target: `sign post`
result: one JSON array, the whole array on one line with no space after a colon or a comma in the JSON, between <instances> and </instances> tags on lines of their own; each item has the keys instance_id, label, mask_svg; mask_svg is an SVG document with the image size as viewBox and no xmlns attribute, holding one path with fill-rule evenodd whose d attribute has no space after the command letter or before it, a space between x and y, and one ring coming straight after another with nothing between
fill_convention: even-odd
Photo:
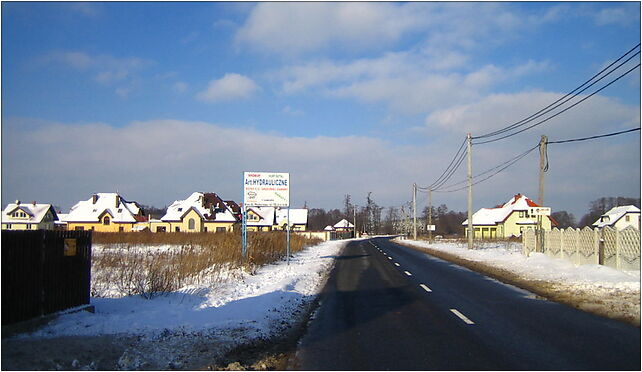
<instances>
[{"instance_id":1,"label":"sign post","mask_svg":"<svg viewBox=\"0 0 642 372\"><path fill-rule=\"evenodd\" d=\"M243 257L247 255L247 207L287 207L287 244L286 251L288 264L289 264L290 246L289 196L289 185L290 187L289 173L255 172L244 172L243 221L242 227L243 231L243 245L242 249Z\"/></svg>"}]
</instances>

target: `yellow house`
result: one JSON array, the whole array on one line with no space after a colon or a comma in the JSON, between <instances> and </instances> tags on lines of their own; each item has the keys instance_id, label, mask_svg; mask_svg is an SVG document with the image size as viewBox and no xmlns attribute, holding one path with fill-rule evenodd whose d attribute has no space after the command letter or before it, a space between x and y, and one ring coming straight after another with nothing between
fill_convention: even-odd
<instances>
[{"instance_id":1,"label":"yellow house","mask_svg":"<svg viewBox=\"0 0 642 372\"><path fill-rule=\"evenodd\" d=\"M299 209L290 208L288 217L288 208L280 208L275 211L275 222L273 228L275 230L286 230L289 216L289 223L291 231L307 231L308 210L303 208Z\"/></svg>"},{"instance_id":2,"label":"yellow house","mask_svg":"<svg viewBox=\"0 0 642 372\"><path fill-rule=\"evenodd\" d=\"M482 208L473 214L474 239L485 239L506 238L514 236L520 236L525 229L537 227L538 221L538 217L530 213L532 209L540 206L524 195L517 194L503 205L492 208ZM551 227L558 224L549 216L542 216L541 221L543 230L551 230ZM468 220L465 220L461 225L468 226ZM467 237L469 229L465 229Z\"/></svg>"},{"instance_id":3,"label":"yellow house","mask_svg":"<svg viewBox=\"0 0 642 372\"><path fill-rule=\"evenodd\" d=\"M127 201L116 193L98 193L93 195L89 200L79 202L73 206L65 219L68 230L89 230L103 232L129 232L134 230L138 223L148 221L138 203Z\"/></svg>"},{"instance_id":4,"label":"yellow house","mask_svg":"<svg viewBox=\"0 0 642 372\"><path fill-rule=\"evenodd\" d=\"M14 203L9 203L2 213L2 230L53 230L55 225L55 221L58 220L57 214L51 204L39 204L35 202L25 204L18 200Z\"/></svg>"},{"instance_id":5,"label":"yellow house","mask_svg":"<svg viewBox=\"0 0 642 372\"><path fill-rule=\"evenodd\" d=\"M149 225L152 232L229 232L234 230L234 226L239 222L240 209L236 203L232 201L224 201L216 193L210 193L194 192L186 200L177 200L169 206L165 215L159 220L150 221Z\"/></svg>"},{"instance_id":6,"label":"yellow house","mask_svg":"<svg viewBox=\"0 0 642 372\"><path fill-rule=\"evenodd\" d=\"M276 209L273 207L249 207L247 211L247 231L272 231L274 228L276 219L275 218Z\"/></svg>"}]
</instances>

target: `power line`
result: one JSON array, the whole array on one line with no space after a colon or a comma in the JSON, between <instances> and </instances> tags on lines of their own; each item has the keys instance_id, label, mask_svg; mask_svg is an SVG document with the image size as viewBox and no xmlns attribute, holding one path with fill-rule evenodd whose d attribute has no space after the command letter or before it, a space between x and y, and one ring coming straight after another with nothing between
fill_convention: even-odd
<instances>
[{"instance_id":1,"label":"power line","mask_svg":"<svg viewBox=\"0 0 642 372\"><path fill-rule=\"evenodd\" d=\"M460 155L460 153L464 147L466 141L463 141L450 163L444 171L437 180L433 182L430 186L426 187L422 187L418 186L418 189L422 190L426 190L430 189L435 188L435 186L439 184L447 181L457 169L460 165L463 158L465 154ZM455 162L456 164L454 168L451 168Z\"/></svg>"},{"instance_id":2,"label":"power line","mask_svg":"<svg viewBox=\"0 0 642 372\"><path fill-rule=\"evenodd\" d=\"M546 143L551 144L559 144L563 143L576 142L590 140L618 135L641 130L641 128L637 127L639 128L634 128L617 132L606 134L587 137L581 138L563 140L553 141L549 141Z\"/></svg>"},{"instance_id":3,"label":"power line","mask_svg":"<svg viewBox=\"0 0 642 372\"><path fill-rule=\"evenodd\" d=\"M611 85L631 72L641 66L638 64L633 67L610 82L596 91L585 97L579 101L557 113L554 114L549 117L529 126L518 131L498 138L475 143L476 144L484 144L493 142L501 140L518 134L530 129L554 118L558 116L576 106L590 98Z\"/></svg>"},{"instance_id":4,"label":"power line","mask_svg":"<svg viewBox=\"0 0 642 372\"><path fill-rule=\"evenodd\" d=\"M539 144L532 148L502 163L479 174L472 177L475 179L488 174L495 171L487 177L473 182L473 185L483 182L491 178L500 173L526 156L539 147ZM465 186L460 188L451 189L456 186L468 182L465 180L446 186L445 188L438 190L434 190L432 191L447 193L463 190L469 186Z\"/></svg>"},{"instance_id":5,"label":"power line","mask_svg":"<svg viewBox=\"0 0 642 372\"><path fill-rule=\"evenodd\" d=\"M482 135L474 137L474 139L480 139L495 136L507 132L524 125L558 108L568 102L606 77L621 67L636 56L640 54L640 51L636 52L623 62L609 72L595 80L599 76L628 55L640 46L638 43L636 46L617 59L585 82L564 96L532 115L504 128ZM607 85L608 86L620 79L618 78ZM488 143L492 141L486 141L478 143ZM509 137L507 136L497 139L497 140ZM521 132L517 132L512 135L516 134ZM570 95L571 97L567 99Z\"/></svg>"}]
</instances>

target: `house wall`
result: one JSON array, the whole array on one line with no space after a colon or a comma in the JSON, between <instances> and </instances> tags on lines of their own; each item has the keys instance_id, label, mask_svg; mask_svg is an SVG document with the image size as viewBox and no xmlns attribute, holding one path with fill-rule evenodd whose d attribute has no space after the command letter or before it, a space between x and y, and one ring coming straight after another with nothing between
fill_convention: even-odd
<instances>
[{"instance_id":1,"label":"house wall","mask_svg":"<svg viewBox=\"0 0 642 372\"><path fill-rule=\"evenodd\" d=\"M12 222L10 223L2 223L2 230L38 230L42 229L45 230L54 230L54 222L32 223L18 223Z\"/></svg>"},{"instance_id":2,"label":"house wall","mask_svg":"<svg viewBox=\"0 0 642 372\"><path fill-rule=\"evenodd\" d=\"M640 213L627 213L623 216L616 222L614 227L619 230L622 230L627 227L630 226L640 229ZM630 221L626 221L628 215Z\"/></svg>"},{"instance_id":3,"label":"house wall","mask_svg":"<svg viewBox=\"0 0 642 372\"><path fill-rule=\"evenodd\" d=\"M234 227L235 223L233 222L205 222L203 226L207 228L207 232L217 232L218 227L219 228L224 228L226 232L230 232L234 231Z\"/></svg>"},{"instance_id":4,"label":"house wall","mask_svg":"<svg viewBox=\"0 0 642 372\"><path fill-rule=\"evenodd\" d=\"M513 236L522 236L522 231L529 228L533 228L537 226L537 217L519 217L521 211L513 211L505 221L503 224L503 238L507 238ZM542 216L542 228L545 230L551 230L551 220L546 216Z\"/></svg>"},{"instance_id":5,"label":"house wall","mask_svg":"<svg viewBox=\"0 0 642 372\"><path fill-rule=\"evenodd\" d=\"M73 222L67 221L67 230L73 231L80 227L84 230L93 230L99 232L119 232L122 227L122 232L131 232L133 227L137 224L133 223L119 223L110 221L109 225L104 225L102 221L93 223L87 222Z\"/></svg>"}]
</instances>

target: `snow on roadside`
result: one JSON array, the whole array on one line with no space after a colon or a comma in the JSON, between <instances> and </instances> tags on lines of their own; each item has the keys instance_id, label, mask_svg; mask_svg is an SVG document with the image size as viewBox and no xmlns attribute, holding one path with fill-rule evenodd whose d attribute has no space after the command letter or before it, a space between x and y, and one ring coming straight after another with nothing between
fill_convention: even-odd
<instances>
[{"instance_id":1,"label":"snow on roadside","mask_svg":"<svg viewBox=\"0 0 642 372\"><path fill-rule=\"evenodd\" d=\"M452 254L468 260L481 262L511 271L529 279L558 282L579 285L590 285L608 288L640 291L640 271L622 271L600 265L586 265L576 266L570 261L556 258L552 258L542 253L531 253L529 258L521 253L521 243L490 243L478 245L477 249L469 250L464 244L451 242L439 242L431 243L424 241L403 240L404 243L424 248L428 248Z\"/></svg>"},{"instance_id":2,"label":"snow on roadside","mask_svg":"<svg viewBox=\"0 0 642 372\"><path fill-rule=\"evenodd\" d=\"M244 272L238 273L241 279L228 282L214 288L189 286L167 296L161 296L148 300L135 296L116 298L92 298L91 302L96 308L95 314L84 312L62 315L45 327L31 334L22 337L93 336L109 334L130 334L156 338L159 334L176 333L186 334L193 333L222 335L228 333L230 337L242 330L244 339L269 337L295 320L293 313L300 311L301 307L313 299L322 287L324 277L333 265L334 259L344 245L346 241L331 241L307 248L290 259L289 265L284 261L262 267L253 275Z\"/></svg>"}]
</instances>

